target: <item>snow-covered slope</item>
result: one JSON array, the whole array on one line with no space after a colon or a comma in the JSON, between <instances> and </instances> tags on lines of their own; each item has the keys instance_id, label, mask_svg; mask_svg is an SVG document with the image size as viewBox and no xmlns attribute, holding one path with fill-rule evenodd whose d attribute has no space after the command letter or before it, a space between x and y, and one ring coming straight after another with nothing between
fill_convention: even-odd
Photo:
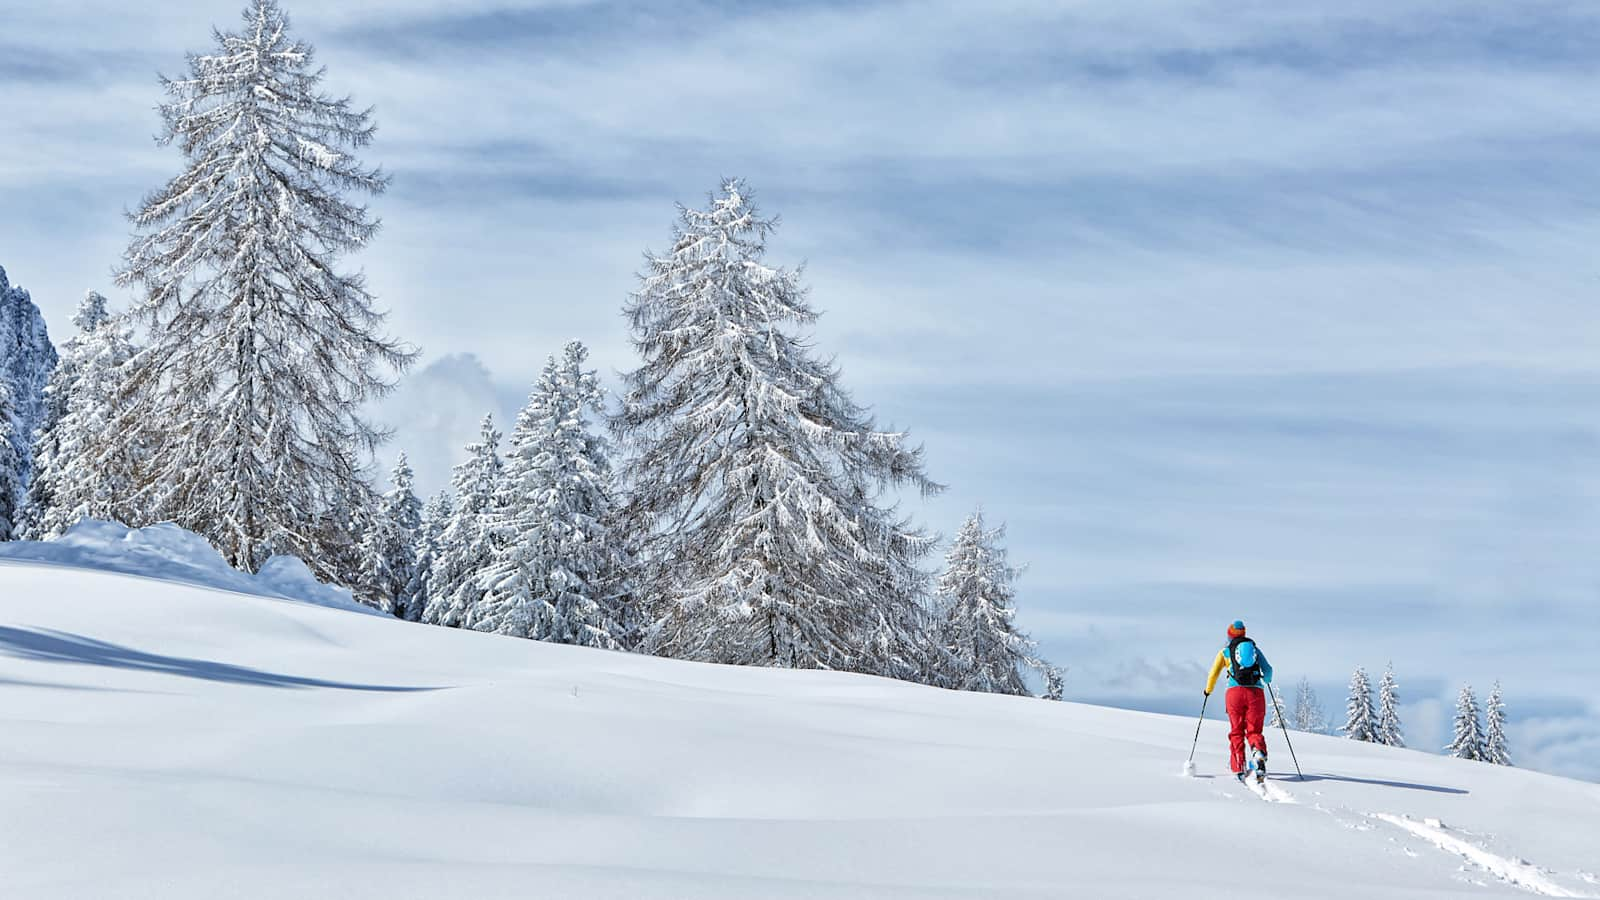
<instances>
[{"instance_id":1,"label":"snow-covered slope","mask_svg":"<svg viewBox=\"0 0 1600 900\"><path fill-rule=\"evenodd\" d=\"M0 564L0 896L29 898L1079 897L1443 898L1544 895L1600 897L1600 785L1303 735L1295 743L1309 780L1277 780L1270 804L1220 774L1225 727L1208 721L1201 739L1200 778L1179 777L1193 721L1086 706L946 692L858 676L689 664L451 631L304 604L60 566ZM1290 763L1275 736L1279 769Z\"/></svg>"}]
</instances>

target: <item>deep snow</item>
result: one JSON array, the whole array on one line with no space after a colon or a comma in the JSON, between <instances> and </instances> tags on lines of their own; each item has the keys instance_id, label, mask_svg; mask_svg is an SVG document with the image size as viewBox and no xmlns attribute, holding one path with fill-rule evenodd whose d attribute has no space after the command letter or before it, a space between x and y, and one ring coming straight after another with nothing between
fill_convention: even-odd
<instances>
[{"instance_id":1,"label":"deep snow","mask_svg":"<svg viewBox=\"0 0 1600 900\"><path fill-rule=\"evenodd\" d=\"M322 607L98 571L19 563L0 568L0 893L17 898L980 897L1098 897L1439 898L1548 895L1600 897L1600 785L1309 735L1294 737L1308 780L1274 779L1265 802L1224 775L1224 725L1205 723L1196 778L1180 777L1194 720L1046 701L947 692L868 677L691 664L434 628ZM1278 770L1290 768L1280 735L1270 735Z\"/></svg>"}]
</instances>

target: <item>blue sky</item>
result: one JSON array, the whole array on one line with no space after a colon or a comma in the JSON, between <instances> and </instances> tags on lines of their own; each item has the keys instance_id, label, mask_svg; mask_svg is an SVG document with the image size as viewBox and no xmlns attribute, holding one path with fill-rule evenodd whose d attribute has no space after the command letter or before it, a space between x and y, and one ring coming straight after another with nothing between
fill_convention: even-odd
<instances>
[{"instance_id":1,"label":"blue sky","mask_svg":"<svg viewBox=\"0 0 1600 900\"><path fill-rule=\"evenodd\" d=\"M426 359L384 411L433 486L487 408L509 416L545 357L571 336L589 341L604 372L632 365L619 312L644 249L665 243L676 203L697 203L722 175L743 175L782 222L773 260L804 264L824 319L816 334L859 398L924 442L947 496L909 508L947 535L976 503L1010 524L1013 555L1026 564L1021 619L1069 672L1069 696L1188 713L1225 621L1245 616L1288 681L1310 676L1333 710L1352 666L1397 664L1413 745L1435 747L1456 686L1504 679L1521 763L1600 780L1600 516L1600 366L1600 255L1600 7L1584 2L1200 2L640 3L381 0L337 5L286 2L300 34L318 46L333 89L375 106L381 134L367 156L395 176L377 207L386 230L361 258L398 334L422 345ZM72 1L7 9L0 65L0 264L41 303L60 340L76 297L107 284L128 232L119 214L176 169L175 151L154 147L156 79L238 14L234 2L126 4Z\"/></svg>"}]
</instances>

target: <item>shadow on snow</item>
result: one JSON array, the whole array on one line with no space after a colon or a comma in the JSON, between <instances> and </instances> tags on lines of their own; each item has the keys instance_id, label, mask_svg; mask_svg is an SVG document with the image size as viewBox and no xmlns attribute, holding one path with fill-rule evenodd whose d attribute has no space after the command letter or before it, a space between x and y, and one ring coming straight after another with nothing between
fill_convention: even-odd
<instances>
[{"instance_id":1,"label":"shadow on snow","mask_svg":"<svg viewBox=\"0 0 1600 900\"><path fill-rule=\"evenodd\" d=\"M1368 779L1322 773L1307 774L1302 777L1279 772L1268 776L1271 781L1306 782L1327 781L1387 787L1456 795L1469 795L1469 790L1450 787L1397 781ZM1224 776L1208 774L1182 776L1204 780L1219 779Z\"/></svg>"},{"instance_id":2,"label":"shadow on snow","mask_svg":"<svg viewBox=\"0 0 1600 900\"><path fill-rule=\"evenodd\" d=\"M1386 780L1366 779L1346 776L1327 774L1306 774L1303 780L1308 782L1319 781L1328 781L1388 787L1458 795L1466 795L1470 793L1468 790L1450 787Z\"/></svg>"},{"instance_id":3,"label":"shadow on snow","mask_svg":"<svg viewBox=\"0 0 1600 900\"><path fill-rule=\"evenodd\" d=\"M0 626L0 648L13 657L38 661L92 665L165 674L211 681L279 688L315 688L383 692L408 692L437 690L432 687L400 686L350 683L288 675L211 661L153 654L71 633L48 630L33 630Z\"/></svg>"}]
</instances>

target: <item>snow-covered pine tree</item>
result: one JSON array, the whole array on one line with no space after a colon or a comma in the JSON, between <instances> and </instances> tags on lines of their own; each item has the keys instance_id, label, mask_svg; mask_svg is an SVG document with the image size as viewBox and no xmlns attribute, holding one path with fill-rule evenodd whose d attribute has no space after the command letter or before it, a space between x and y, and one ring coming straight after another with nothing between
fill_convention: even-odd
<instances>
[{"instance_id":1,"label":"snow-covered pine tree","mask_svg":"<svg viewBox=\"0 0 1600 900\"><path fill-rule=\"evenodd\" d=\"M1060 701L1064 699L1065 673L1062 668L1054 665L1049 665L1042 672L1045 682L1045 688L1044 699L1054 701Z\"/></svg>"},{"instance_id":2,"label":"snow-covered pine tree","mask_svg":"<svg viewBox=\"0 0 1600 900\"><path fill-rule=\"evenodd\" d=\"M129 370L129 404L120 422L147 424L151 444L139 486L146 519L176 522L207 537L231 564L252 571L274 553L298 554L320 575L345 580L354 536L335 533L344 516L327 513L364 486L363 459L384 437L359 414L363 403L390 390L389 372L409 366L414 353L380 333L383 320L361 275L339 272L339 257L366 245L379 226L366 209L346 197L383 191L387 176L363 166L353 152L369 143L375 130L369 114L325 93L311 47L289 36L289 19L274 0L250 0L238 32L215 31L216 50L190 56L185 77L165 79L161 143L177 143L187 161L183 172L146 198L130 217L138 233L127 250L118 283L143 286L144 298L132 311L147 330L149 345Z\"/></svg>"},{"instance_id":3,"label":"snow-covered pine tree","mask_svg":"<svg viewBox=\"0 0 1600 900\"><path fill-rule=\"evenodd\" d=\"M50 341L43 318L27 291L11 286L4 270L0 267L0 541L14 539L26 501L33 470L33 446L36 432L46 416L44 390L57 363L57 353Z\"/></svg>"},{"instance_id":4,"label":"snow-covered pine tree","mask_svg":"<svg viewBox=\"0 0 1600 900\"><path fill-rule=\"evenodd\" d=\"M1376 720L1370 683L1367 675L1362 667L1357 667L1352 676L1347 703L1347 714L1346 723L1339 729L1348 739L1371 742L1376 741Z\"/></svg>"},{"instance_id":5,"label":"snow-covered pine tree","mask_svg":"<svg viewBox=\"0 0 1600 900\"><path fill-rule=\"evenodd\" d=\"M1028 694L1021 672L1023 666L1047 672L1050 667L1038 659L1034 643L1015 626L1015 579L1018 573L1008 562L1003 544L1004 525L988 530L981 510L971 515L959 530L948 553L946 569L940 577L935 596L943 615L937 633L941 654L935 682L953 689L1019 695Z\"/></svg>"},{"instance_id":6,"label":"snow-covered pine tree","mask_svg":"<svg viewBox=\"0 0 1600 900\"><path fill-rule=\"evenodd\" d=\"M1380 682L1376 742L1395 747L1404 747L1405 745L1398 709L1399 704L1397 683L1391 662L1387 667Z\"/></svg>"},{"instance_id":7,"label":"snow-covered pine tree","mask_svg":"<svg viewBox=\"0 0 1600 900\"><path fill-rule=\"evenodd\" d=\"M314 545L321 547L323 555L319 560L318 573L325 580L351 588L354 595L359 595L366 568L361 543L375 517L381 497L373 484L364 479L339 486L331 495L335 499L320 513L311 527L315 536Z\"/></svg>"},{"instance_id":8,"label":"snow-covered pine tree","mask_svg":"<svg viewBox=\"0 0 1600 900\"><path fill-rule=\"evenodd\" d=\"M11 540L14 536L24 508L26 488L24 460L17 446L19 433L23 427L17 409L15 393L9 383L0 378L0 540Z\"/></svg>"},{"instance_id":9,"label":"snow-covered pine tree","mask_svg":"<svg viewBox=\"0 0 1600 900\"><path fill-rule=\"evenodd\" d=\"M1323 733L1329 728L1327 718L1318 698L1308 678L1302 677L1298 683L1295 704L1290 724L1297 730L1309 733Z\"/></svg>"},{"instance_id":10,"label":"snow-covered pine tree","mask_svg":"<svg viewBox=\"0 0 1600 900\"><path fill-rule=\"evenodd\" d=\"M798 272L773 267L762 261L775 221L761 218L741 180L726 181L705 210L682 208L669 253L651 257L626 311L643 364L626 377L626 397L613 427L633 448L628 519L638 529L646 582L640 590L656 604L643 647L664 655L737 664L843 669L904 677L914 675L927 639L926 574L917 567L936 541L881 500L885 488L912 487L928 495L941 489L924 474L921 450L908 447L905 434L881 430L841 386L838 369L817 356L800 333L818 319Z\"/></svg>"},{"instance_id":11,"label":"snow-covered pine tree","mask_svg":"<svg viewBox=\"0 0 1600 900\"><path fill-rule=\"evenodd\" d=\"M45 476L58 455L60 444L58 424L65 415L71 391L76 379L84 336L109 318L106 298L91 289L79 305L72 320L79 332L62 344L58 351L58 361L43 391L43 412L35 437L33 452L33 476L29 485L27 501L20 518L19 535L25 539L33 540L42 539L37 525L52 504L51 479Z\"/></svg>"},{"instance_id":12,"label":"snow-covered pine tree","mask_svg":"<svg viewBox=\"0 0 1600 900\"><path fill-rule=\"evenodd\" d=\"M606 442L588 428L588 414L601 412L605 397L595 372L582 368L589 351L578 341L568 343L559 357L551 357L520 415L511 436L497 498L486 520L494 536L490 565L483 574L484 593L473 612L470 628L514 636L619 650L624 638L623 577L628 561L614 530L616 514Z\"/></svg>"},{"instance_id":13,"label":"snow-covered pine tree","mask_svg":"<svg viewBox=\"0 0 1600 900\"><path fill-rule=\"evenodd\" d=\"M448 491L440 491L431 497L423 507L420 526L414 552L415 562L411 579L406 588L407 602L405 612L408 621L422 621L428 605L428 583L440 546L442 534L452 517L453 497Z\"/></svg>"},{"instance_id":14,"label":"snow-covered pine tree","mask_svg":"<svg viewBox=\"0 0 1600 900\"><path fill-rule=\"evenodd\" d=\"M407 591L413 580L416 564L416 542L421 526L421 503L413 492L414 474L403 451L399 455L391 474L392 489L384 494L376 506L361 543L363 566L360 595L362 600L401 618L411 618Z\"/></svg>"},{"instance_id":15,"label":"snow-covered pine tree","mask_svg":"<svg viewBox=\"0 0 1600 900\"><path fill-rule=\"evenodd\" d=\"M428 597L423 616L425 623L462 628L470 619L483 590L480 575L491 559L492 537L487 525L501 477L502 463L498 450L502 434L494 426L492 414L482 420L479 442L467 446L468 458L454 469L453 480L455 500L449 521L441 534L427 586Z\"/></svg>"},{"instance_id":16,"label":"snow-covered pine tree","mask_svg":"<svg viewBox=\"0 0 1600 900\"><path fill-rule=\"evenodd\" d=\"M1453 738L1450 744L1445 747L1445 752L1453 757L1480 761L1486 758L1484 737L1479 708L1474 694L1470 685L1463 685L1458 700L1453 727Z\"/></svg>"},{"instance_id":17,"label":"snow-covered pine tree","mask_svg":"<svg viewBox=\"0 0 1600 900\"><path fill-rule=\"evenodd\" d=\"M119 433L112 425L118 418L126 367L137 351L126 317L110 314L104 297L91 290L72 319L80 331L63 345L61 359L45 391L46 419L38 434L34 478L29 492L27 537L38 541L58 537L83 518L129 523L139 517L130 505L142 446L141 433Z\"/></svg>"},{"instance_id":18,"label":"snow-covered pine tree","mask_svg":"<svg viewBox=\"0 0 1600 900\"><path fill-rule=\"evenodd\" d=\"M1487 700L1486 707L1486 732L1483 745L1485 761L1498 765L1509 766L1513 765L1509 753L1505 731L1505 714L1500 683L1496 681Z\"/></svg>"},{"instance_id":19,"label":"snow-covered pine tree","mask_svg":"<svg viewBox=\"0 0 1600 900\"><path fill-rule=\"evenodd\" d=\"M1272 728L1287 727L1289 715L1281 698L1275 692L1270 694L1271 715L1265 727Z\"/></svg>"}]
</instances>

